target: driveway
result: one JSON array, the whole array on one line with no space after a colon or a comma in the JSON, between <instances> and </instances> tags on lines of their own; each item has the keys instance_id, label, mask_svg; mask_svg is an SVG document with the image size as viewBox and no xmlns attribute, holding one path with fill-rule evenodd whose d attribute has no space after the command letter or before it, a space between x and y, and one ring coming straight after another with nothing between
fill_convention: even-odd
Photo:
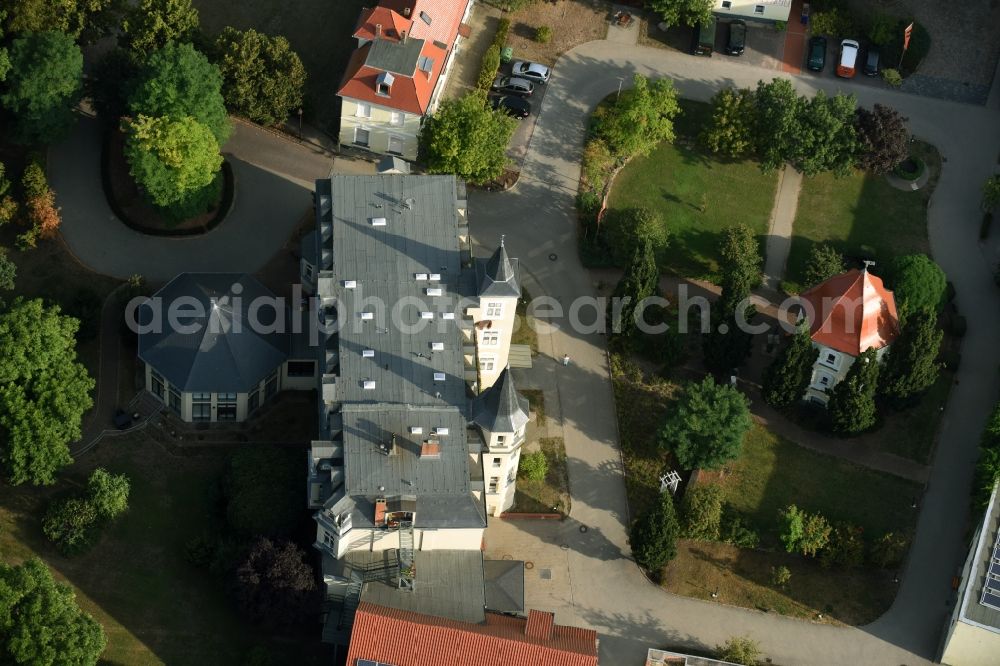
<instances>
[{"instance_id":1,"label":"driveway","mask_svg":"<svg viewBox=\"0 0 1000 666\"><path fill-rule=\"evenodd\" d=\"M529 576L528 603L557 612L558 621L595 627L601 634L601 662L612 664L642 663L646 648L672 644L708 649L733 635L747 633L759 640L767 656L781 664L918 664L933 658L953 599L950 583L967 552L968 493L979 434L997 397L1000 350L993 344L1000 329L1000 298L978 244L980 183L992 173L1000 145L1000 127L995 110L930 99L834 80L792 77L800 93L843 90L857 95L861 104L887 103L909 117L912 132L938 146L946 162L928 215L933 253L957 288L957 305L968 318L969 331L963 342L963 363L947 411L913 546L897 600L888 613L867 628L838 628L670 595L647 581L630 559L625 529L629 521L604 337L565 330L553 332L553 355L570 354L573 364L556 368L573 501L570 521L559 525L495 524L489 530L487 550L509 548L514 557L540 557L559 584L537 585ZM568 308L575 297L596 294L591 277L578 260L574 201L587 116L596 103L634 73L672 78L683 95L704 101L726 85L750 86L776 75L773 70L730 65L724 58L696 58L649 47L617 45L602 41L585 44L564 55L555 68L516 189L505 193L471 192L476 244L492 248L505 233L508 247L543 290Z\"/></svg>"},{"instance_id":2,"label":"driveway","mask_svg":"<svg viewBox=\"0 0 1000 666\"><path fill-rule=\"evenodd\" d=\"M124 279L137 273L153 283L165 281L184 271L256 272L280 249L311 206L312 180L328 175L335 162L327 155L244 123L236 123L234 134L223 150L233 166L236 182L236 194L233 208L220 226L205 235L187 238L167 238L144 235L127 227L114 216L104 197L101 182L101 128L94 118L82 118L68 139L49 148L49 177L63 216L61 233L72 253L84 264L98 272ZM346 169L372 169L368 166L342 161Z\"/></svg>"}]
</instances>

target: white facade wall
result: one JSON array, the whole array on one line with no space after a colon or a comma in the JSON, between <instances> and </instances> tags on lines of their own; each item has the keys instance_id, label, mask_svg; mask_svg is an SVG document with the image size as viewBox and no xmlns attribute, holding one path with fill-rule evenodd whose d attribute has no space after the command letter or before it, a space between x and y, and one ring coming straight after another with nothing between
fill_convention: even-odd
<instances>
[{"instance_id":1,"label":"white facade wall","mask_svg":"<svg viewBox=\"0 0 1000 666\"><path fill-rule=\"evenodd\" d=\"M819 350L819 355L813 367L813 374L804 399L826 405L829 399L828 391L832 391L833 387L845 378L850 368L857 358L813 341L813 347ZM883 347L877 351L876 357L880 363L889 347Z\"/></svg>"},{"instance_id":2,"label":"white facade wall","mask_svg":"<svg viewBox=\"0 0 1000 666\"><path fill-rule=\"evenodd\" d=\"M949 633L941 659L941 663L950 666L995 666L998 662L998 655L1000 655L1000 633L960 621L953 625Z\"/></svg>"},{"instance_id":3,"label":"white facade wall","mask_svg":"<svg viewBox=\"0 0 1000 666\"><path fill-rule=\"evenodd\" d=\"M750 0L715 0L713 11L717 16L763 20L768 21L788 21L791 8L792 0L760 0L756 1Z\"/></svg>"},{"instance_id":4,"label":"white facade wall","mask_svg":"<svg viewBox=\"0 0 1000 666\"><path fill-rule=\"evenodd\" d=\"M468 313L476 324L488 321L492 323L488 328L476 326L474 330L478 360L479 375L481 384L479 388L480 392L492 386L507 365L512 334L516 315L517 297L481 297L478 307L469 308Z\"/></svg>"},{"instance_id":5,"label":"white facade wall","mask_svg":"<svg viewBox=\"0 0 1000 666\"><path fill-rule=\"evenodd\" d=\"M410 161L416 160L417 154L417 142L423 116L349 98L342 98L341 126L339 139L342 145L363 148L379 154L390 153L390 146L396 154ZM367 145L358 144L364 134L360 131L367 131Z\"/></svg>"},{"instance_id":6,"label":"white facade wall","mask_svg":"<svg viewBox=\"0 0 1000 666\"><path fill-rule=\"evenodd\" d=\"M526 428L522 427L517 433L495 433L483 429L482 433L488 449L483 455L483 470L486 490L485 495L488 515L497 516L513 507L518 466Z\"/></svg>"}]
</instances>

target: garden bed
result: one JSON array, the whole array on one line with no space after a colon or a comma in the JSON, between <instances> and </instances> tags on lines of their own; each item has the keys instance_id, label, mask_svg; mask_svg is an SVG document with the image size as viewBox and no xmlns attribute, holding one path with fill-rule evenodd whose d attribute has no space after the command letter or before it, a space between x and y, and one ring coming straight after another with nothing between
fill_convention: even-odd
<instances>
[{"instance_id":1,"label":"garden bed","mask_svg":"<svg viewBox=\"0 0 1000 666\"><path fill-rule=\"evenodd\" d=\"M571 504L566 467L566 457L564 441L560 436L555 438L543 438L539 440L540 449L545 455L548 465L546 476L542 481L534 481L518 476L514 504L508 513L515 514L556 514L569 515ZM522 448L522 456L526 452Z\"/></svg>"},{"instance_id":2,"label":"garden bed","mask_svg":"<svg viewBox=\"0 0 1000 666\"><path fill-rule=\"evenodd\" d=\"M606 38L610 5L600 0L551 0L546 2L533 2L514 12L502 14L511 19L511 29L506 43L513 48L513 57L518 60L529 60L549 65L554 64L559 55L580 44ZM535 29L541 26L551 27L551 38L544 44L535 40ZM490 4L504 9L503 0L490 0Z\"/></svg>"}]
</instances>

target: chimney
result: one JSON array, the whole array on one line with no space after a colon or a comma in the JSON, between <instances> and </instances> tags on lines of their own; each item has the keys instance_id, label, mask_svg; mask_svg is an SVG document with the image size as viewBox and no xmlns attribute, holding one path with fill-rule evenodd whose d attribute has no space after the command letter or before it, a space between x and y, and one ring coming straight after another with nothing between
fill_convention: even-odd
<instances>
[{"instance_id":1,"label":"chimney","mask_svg":"<svg viewBox=\"0 0 1000 666\"><path fill-rule=\"evenodd\" d=\"M441 455L440 443L430 440L426 440L421 444L420 460L433 460L440 459Z\"/></svg>"},{"instance_id":2,"label":"chimney","mask_svg":"<svg viewBox=\"0 0 1000 666\"><path fill-rule=\"evenodd\" d=\"M411 13L411 8L407 6L403 8L403 13L404 17L410 17Z\"/></svg>"},{"instance_id":3,"label":"chimney","mask_svg":"<svg viewBox=\"0 0 1000 666\"><path fill-rule=\"evenodd\" d=\"M402 43L406 43L407 41L407 31L403 30L405 31L400 31L400 35Z\"/></svg>"},{"instance_id":4,"label":"chimney","mask_svg":"<svg viewBox=\"0 0 1000 666\"><path fill-rule=\"evenodd\" d=\"M374 505L375 509L374 522L376 526L380 527L384 525L386 517L387 502L385 498L377 498Z\"/></svg>"},{"instance_id":5,"label":"chimney","mask_svg":"<svg viewBox=\"0 0 1000 666\"><path fill-rule=\"evenodd\" d=\"M375 34L376 38L381 38L382 36L382 26L380 23L375 25Z\"/></svg>"},{"instance_id":6,"label":"chimney","mask_svg":"<svg viewBox=\"0 0 1000 666\"><path fill-rule=\"evenodd\" d=\"M551 640L553 631L554 619L554 613L541 611L530 609L525 629L525 636L530 639L545 641Z\"/></svg>"}]
</instances>

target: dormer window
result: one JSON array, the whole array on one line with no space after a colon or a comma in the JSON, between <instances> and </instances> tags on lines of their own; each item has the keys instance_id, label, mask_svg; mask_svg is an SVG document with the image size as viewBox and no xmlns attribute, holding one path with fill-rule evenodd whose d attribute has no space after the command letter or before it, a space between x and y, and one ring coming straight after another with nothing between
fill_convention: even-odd
<instances>
[{"instance_id":1,"label":"dormer window","mask_svg":"<svg viewBox=\"0 0 1000 666\"><path fill-rule=\"evenodd\" d=\"M432 22L431 16L422 10L419 15L420 18L426 25L430 26Z\"/></svg>"},{"instance_id":2,"label":"dormer window","mask_svg":"<svg viewBox=\"0 0 1000 666\"><path fill-rule=\"evenodd\" d=\"M417 63L417 68L425 73L430 74L433 69L434 61L432 58L425 56L419 56Z\"/></svg>"},{"instance_id":3,"label":"dormer window","mask_svg":"<svg viewBox=\"0 0 1000 666\"><path fill-rule=\"evenodd\" d=\"M392 74L388 72L381 72L376 79L376 93L380 96L388 97L390 94L392 85L394 78Z\"/></svg>"}]
</instances>

